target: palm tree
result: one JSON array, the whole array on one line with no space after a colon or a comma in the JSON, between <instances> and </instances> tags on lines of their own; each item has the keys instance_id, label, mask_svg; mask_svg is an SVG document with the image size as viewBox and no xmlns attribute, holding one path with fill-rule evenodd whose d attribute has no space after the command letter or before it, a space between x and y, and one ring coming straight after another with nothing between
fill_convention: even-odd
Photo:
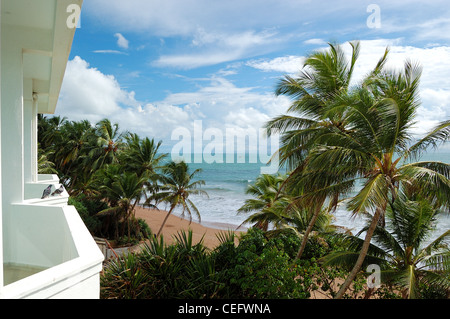
<instances>
[{"instance_id":1,"label":"palm tree","mask_svg":"<svg viewBox=\"0 0 450 319\"><path fill-rule=\"evenodd\" d=\"M60 130L61 140L54 146L58 149L55 152L55 158L57 167L61 174L61 177L67 189L81 191L84 191L81 189L76 189L75 185L78 185L78 180L82 175L91 174L92 162L88 156L88 152L91 146L91 141L94 134L94 130L89 121L86 120L82 121L67 121L62 125Z\"/></svg>"},{"instance_id":2,"label":"palm tree","mask_svg":"<svg viewBox=\"0 0 450 319\"><path fill-rule=\"evenodd\" d=\"M201 169L197 169L193 172L189 174L189 167L184 161L178 162L172 161L162 167L163 174L160 178L161 182L161 191L155 194L148 199L147 202L154 200L165 202L169 204L170 208L157 234L159 236L168 218L176 207L182 207L182 218L187 211L190 221L192 220L192 214L194 213L200 221L201 217L197 208L189 198L190 195L206 195L208 194L204 191L197 188L206 183L202 180L193 180L201 171Z\"/></svg>"},{"instance_id":3,"label":"palm tree","mask_svg":"<svg viewBox=\"0 0 450 319\"><path fill-rule=\"evenodd\" d=\"M40 144L38 144L38 173L41 174L56 174L58 173L56 169L55 168L55 164L49 160L49 158L53 153L52 151L48 151L44 152L40 146Z\"/></svg>"},{"instance_id":4,"label":"palm tree","mask_svg":"<svg viewBox=\"0 0 450 319\"><path fill-rule=\"evenodd\" d=\"M386 227L377 226L373 236L377 244L371 244L365 263L375 263L386 268L381 273L381 278L384 282L396 285L401 289L403 298L417 298L419 293L419 283L436 285L446 290L450 289L450 250L448 244L450 237L450 230L446 231L424 247L424 243L435 229L436 216L442 212L437 209L427 200L420 199L414 200L409 199L405 194L400 194L393 203L389 203L386 211L387 221ZM358 257L358 252L364 241L358 237L361 233L367 231L367 226L356 235L348 238L347 251L332 253L324 258L325 265L351 265Z\"/></svg>"},{"instance_id":5,"label":"palm tree","mask_svg":"<svg viewBox=\"0 0 450 319\"><path fill-rule=\"evenodd\" d=\"M154 174L161 164L162 160L166 158L167 154L158 153L161 145L163 141L156 142L152 139L146 137L142 139L135 133L130 133L125 136L126 143L121 156L121 161L127 170L136 172L139 176L143 176L145 173L149 178Z\"/></svg>"},{"instance_id":6,"label":"palm tree","mask_svg":"<svg viewBox=\"0 0 450 319\"><path fill-rule=\"evenodd\" d=\"M41 114L38 114L38 141L42 148L46 151L54 151L53 146L58 143L61 139L61 133L60 131L63 125L67 122L67 117L53 116L49 118Z\"/></svg>"},{"instance_id":7,"label":"palm tree","mask_svg":"<svg viewBox=\"0 0 450 319\"><path fill-rule=\"evenodd\" d=\"M146 137L142 139L135 133L130 133L125 136L126 143L119 155L119 162L123 165L125 170L135 172L140 176L147 179L144 185L150 194L155 194L158 190L159 187L157 182L159 177L158 170L161 168L162 162L167 156L166 154L158 152L162 142L160 141L156 143L153 139ZM147 192L145 192L145 196L147 196Z\"/></svg>"},{"instance_id":8,"label":"palm tree","mask_svg":"<svg viewBox=\"0 0 450 319\"><path fill-rule=\"evenodd\" d=\"M293 101L286 114L274 118L266 124L267 133L270 135L279 131L283 133L281 140L281 146L279 150L280 160L280 166L286 165L289 170L295 170L304 161L309 150L314 145L316 137L328 132L330 127L342 128L344 124L342 112L329 113L329 102L334 103L336 96L344 95L348 92L356 62L359 56L360 46L359 42L349 42L352 48L351 62L348 60L341 45L329 43L330 50L314 52L307 57L298 77L294 78L287 75L278 82L275 91L276 96L284 95L290 97ZM384 63L381 59L375 70L380 67Z\"/></svg>"},{"instance_id":9,"label":"palm tree","mask_svg":"<svg viewBox=\"0 0 450 319\"><path fill-rule=\"evenodd\" d=\"M118 163L118 153L120 149L123 145L123 136L119 130L119 125L116 123L112 124L109 119L104 119L96 124L96 134L94 144L90 152L91 159L89 160L94 160L93 170L103 167L104 164Z\"/></svg>"},{"instance_id":10,"label":"palm tree","mask_svg":"<svg viewBox=\"0 0 450 319\"><path fill-rule=\"evenodd\" d=\"M255 198L247 199L242 207L238 209L238 213L245 213L254 212L241 224L250 223L254 223L254 226L267 232L270 224L274 227L271 232L277 232L284 229L290 229L299 234L307 229L314 212L310 209L297 204L294 197L298 196L296 190L285 187L286 176L280 174L274 175L262 174L256 179L255 183L248 186L246 193L254 196ZM325 232L334 231L336 227L331 225L331 216L326 209L322 209L319 214L312 230L313 231Z\"/></svg>"},{"instance_id":11,"label":"palm tree","mask_svg":"<svg viewBox=\"0 0 450 319\"><path fill-rule=\"evenodd\" d=\"M398 190L402 185L423 193L430 200L440 205L449 205L450 193L450 170L448 164L436 162L425 162L409 163L410 159L419 154L429 145L435 145L450 138L450 121L442 123L426 136L415 144L410 130L414 122L416 111L419 105L418 90L421 68L407 61L402 72L384 71L388 49L368 77L359 85L346 92L336 92L318 108L311 98L308 89L303 89L300 100L294 102L292 109L310 116L307 120L303 118L282 120L269 123L268 128L279 128L285 130L283 156L297 164L294 174L297 186L305 190L301 198L320 204L328 197L332 205L338 203L338 198L345 195L358 180L363 186L356 195L349 200L348 207L354 214L369 212L373 212L372 222L366 233L366 237L356 264L335 298L341 298L343 294L355 277L363 262L374 230L381 217L381 223L390 198L395 198ZM313 216L308 230L312 229L315 220ZM325 81L324 87L328 87L329 80L319 77ZM321 205L316 205L316 213ZM304 247L304 239L299 254Z\"/></svg>"},{"instance_id":12,"label":"palm tree","mask_svg":"<svg viewBox=\"0 0 450 319\"><path fill-rule=\"evenodd\" d=\"M358 88L352 97L353 102L346 106L346 116L347 128L343 130L336 130L315 140L317 144L308 155L308 172L334 175L343 177L340 183L359 180L364 184L357 194L348 201L347 207L355 214L373 212L372 222L366 233L366 238L358 259L352 271L335 298L341 298L361 267L368 249L372 235L378 223L384 224L384 214L390 199L395 199L400 188L408 188L410 192L420 193L438 206L450 206L450 165L439 162L409 162L415 154L429 144L447 140L450 135L450 121L441 124L424 138L411 146L413 140L410 129L414 122L416 109L419 105L418 98L418 87L421 69L406 61L404 70L400 73L390 72L380 73L371 86ZM337 101L341 109L341 101Z\"/></svg>"},{"instance_id":13,"label":"palm tree","mask_svg":"<svg viewBox=\"0 0 450 319\"><path fill-rule=\"evenodd\" d=\"M335 102L338 97L344 97L348 94L356 61L359 56L360 46L359 42L350 42L352 53L350 62L345 55L343 48L339 45L329 43L329 50L315 52L308 56L302 70L297 78L286 76L278 83L275 91L276 95L287 95L294 100L287 112L294 115L281 115L268 122L266 126L268 135L281 131L281 146L278 152L280 157L280 166L286 166L292 172L285 184L295 184L302 194L303 206L308 205L313 206L314 213L306 230L297 256L300 258L306 245L309 236L327 198L330 198L331 208L335 207L338 202L339 195L351 189L353 184L350 180L340 184L336 183L341 179L340 175L327 174L323 176L311 176L311 172L306 173L304 170L309 152L316 144L316 140L321 136L329 133L334 130L343 131L346 127L344 110L337 108L332 112L331 106L336 106ZM380 60L373 71L375 75L385 62L385 56ZM306 198L306 190L316 189L315 196ZM299 179L297 175L308 176L308 178ZM330 184L334 184L333 189L326 186ZM299 185L302 180L303 185Z\"/></svg>"},{"instance_id":14,"label":"palm tree","mask_svg":"<svg viewBox=\"0 0 450 319\"><path fill-rule=\"evenodd\" d=\"M116 226L116 239L118 236L118 223L122 220L123 230L126 224L128 228L128 235L130 238L130 223L135 220L134 211L135 213L135 206L138 204L142 197L143 191L143 183L145 182L145 178L139 177L136 173L124 172L123 173L114 175L114 180L110 181L105 180L105 183L100 187L100 191L110 204L110 207L97 213L100 216L112 216Z\"/></svg>"},{"instance_id":15,"label":"palm tree","mask_svg":"<svg viewBox=\"0 0 450 319\"><path fill-rule=\"evenodd\" d=\"M243 223L255 223L255 227L259 228L267 232L270 222L276 222L280 220L280 216L279 214L283 212L285 207L279 204L284 196L286 194L280 195L281 189L286 177L285 177L280 174L277 175L261 174L254 183L248 186L245 193L253 196L257 198L251 198L246 200L243 206L238 209L238 213L248 213L253 211L256 212L247 218ZM281 207L281 212L279 211Z\"/></svg>"}]
</instances>

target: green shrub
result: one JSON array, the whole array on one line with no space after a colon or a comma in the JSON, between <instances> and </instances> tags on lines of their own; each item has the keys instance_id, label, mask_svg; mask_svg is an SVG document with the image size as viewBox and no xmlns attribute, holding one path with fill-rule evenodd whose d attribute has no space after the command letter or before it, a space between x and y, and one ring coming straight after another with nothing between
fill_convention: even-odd
<instances>
[{"instance_id":1,"label":"green shrub","mask_svg":"<svg viewBox=\"0 0 450 319\"><path fill-rule=\"evenodd\" d=\"M299 270L293 262L289 255L276 245L280 245L281 241L267 239L261 230L251 229L241 239L239 245L235 247L229 243L221 244L226 246L224 247L219 246L215 251L214 256L217 264L216 269L219 273L219 277L225 285L223 297L228 298L307 298L309 294L299 277ZM225 264L220 265L219 262L226 260Z\"/></svg>"},{"instance_id":2,"label":"green shrub","mask_svg":"<svg viewBox=\"0 0 450 319\"><path fill-rule=\"evenodd\" d=\"M142 267L137 256L131 253L110 262L105 266L101 276L101 298L106 299L133 299L144 298L148 296L148 283L151 282L151 278L147 272Z\"/></svg>"},{"instance_id":3,"label":"green shrub","mask_svg":"<svg viewBox=\"0 0 450 319\"><path fill-rule=\"evenodd\" d=\"M147 223L144 219L138 218L137 221L138 221L139 229L139 235L138 237L142 239L148 239L152 238L153 234L151 229Z\"/></svg>"},{"instance_id":4,"label":"green shrub","mask_svg":"<svg viewBox=\"0 0 450 319\"><path fill-rule=\"evenodd\" d=\"M308 253L315 256L308 259L294 260L301 240L292 232L280 232L274 236L257 229L251 229L241 237L238 244L235 243L235 235L231 233L221 235L221 242L213 251L209 251L201 242L193 245L192 232L180 232L176 237L176 242L168 246L163 237L157 238L153 237L134 257L126 256L110 262L102 275L102 298L188 298L192 299L213 298L242 299L263 298L308 298L311 291L320 287L332 295L335 293L330 284L337 278L345 278L345 272L336 268L324 268L320 263L320 258L327 250L336 248L331 239L324 240L314 239ZM358 283L356 293L362 290L363 278ZM132 286L137 290L131 293Z\"/></svg>"},{"instance_id":5,"label":"green shrub","mask_svg":"<svg viewBox=\"0 0 450 319\"><path fill-rule=\"evenodd\" d=\"M143 247L142 251L132 258L128 256L112 261L106 266L106 270L102 276L102 298L116 297L111 291L115 290L123 298L157 298L162 299L187 298L196 299L216 297L223 285L218 282L213 260L202 242L193 245L192 232L180 232L176 238L176 244L166 245L162 236L158 239L154 237ZM128 290L134 284L139 290L134 296ZM138 277L136 281L129 277L133 274ZM146 283L141 282L140 278L146 278ZM119 285L123 281L123 286ZM119 293L123 289L123 294Z\"/></svg>"}]
</instances>

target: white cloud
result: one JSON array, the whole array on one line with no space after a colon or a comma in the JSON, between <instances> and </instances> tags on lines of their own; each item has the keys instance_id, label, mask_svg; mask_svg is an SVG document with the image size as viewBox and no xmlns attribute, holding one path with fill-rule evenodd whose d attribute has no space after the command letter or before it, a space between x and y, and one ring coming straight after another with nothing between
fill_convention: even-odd
<instances>
[{"instance_id":1,"label":"white cloud","mask_svg":"<svg viewBox=\"0 0 450 319\"><path fill-rule=\"evenodd\" d=\"M126 55L126 53L121 51L115 50L95 50L92 52L96 53L113 54L119 54Z\"/></svg>"},{"instance_id":2,"label":"white cloud","mask_svg":"<svg viewBox=\"0 0 450 319\"><path fill-rule=\"evenodd\" d=\"M112 121L119 123L122 130L128 130L150 137L156 136L160 138L167 137L174 125L180 125L189 120L191 113L179 107L165 104L158 105L148 104L143 105L135 99L135 93L124 90L113 76L104 74L97 69L92 67L84 60L77 56L68 62L56 113L58 115L66 116L71 120L88 120L93 124L104 118L108 118Z\"/></svg>"},{"instance_id":3,"label":"white cloud","mask_svg":"<svg viewBox=\"0 0 450 319\"><path fill-rule=\"evenodd\" d=\"M224 121L227 128L242 129L249 129L247 128L257 129L263 127L265 123L271 119L268 115L260 110L256 109L252 107L246 108L241 108L235 111L231 111L224 117Z\"/></svg>"},{"instance_id":4,"label":"white cloud","mask_svg":"<svg viewBox=\"0 0 450 319\"><path fill-rule=\"evenodd\" d=\"M94 121L100 120L104 116L108 114L113 114L120 109L120 104L131 105L137 103L128 92L121 90L120 86L113 76L105 75L95 68L91 68L87 62L77 56L74 59L68 62L65 76L61 90L60 98L57 110L57 113L70 114L71 119L77 120L87 118Z\"/></svg>"},{"instance_id":5,"label":"white cloud","mask_svg":"<svg viewBox=\"0 0 450 319\"><path fill-rule=\"evenodd\" d=\"M313 39L309 39L303 42L304 44L311 45L326 45L327 43L327 42L321 39L315 38L311 38Z\"/></svg>"},{"instance_id":6,"label":"white cloud","mask_svg":"<svg viewBox=\"0 0 450 319\"><path fill-rule=\"evenodd\" d=\"M251 87L237 87L230 81L221 77L212 77L208 85L201 87L196 92L183 92L170 94L165 98L164 103L175 105L188 105L195 106L201 114L202 118L206 118L209 124L219 128L224 128L225 125L235 125L232 120L232 114L249 114L254 113L253 121L249 120L240 123L258 128L262 125L260 120L261 118L260 114L263 114L267 118L284 113L290 101L284 97L276 97L271 93L261 93L257 92Z\"/></svg>"},{"instance_id":7,"label":"white cloud","mask_svg":"<svg viewBox=\"0 0 450 319\"><path fill-rule=\"evenodd\" d=\"M77 56L72 60L68 62L56 114L67 117L71 120L79 120L88 119L91 123L95 123L104 118L108 118L112 121L118 123L123 130L129 130L138 134L164 140L170 142L171 132L180 126L191 130L195 120L203 120L205 128L216 128L225 132L226 128L244 129L248 128L259 129L270 117L283 113L290 102L284 97L275 98L272 94L259 93L250 87L237 87L232 82L220 77L212 77L207 84L192 92L181 92L169 94L164 100L147 103L141 103L136 99L134 91L129 92L122 88L116 79L112 76L104 74L97 69L92 67L84 60Z\"/></svg>"},{"instance_id":8,"label":"white cloud","mask_svg":"<svg viewBox=\"0 0 450 319\"><path fill-rule=\"evenodd\" d=\"M278 57L270 60L266 59L252 60L247 62L246 65L263 71L269 72L281 72L283 73L294 74L299 72L303 66L304 61L304 57L298 56L286 56L284 57Z\"/></svg>"},{"instance_id":9,"label":"white cloud","mask_svg":"<svg viewBox=\"0 0 450 319\"><path fill-rule=\"evenodd\" d=\"M373 69L378 61L383 55L386 47L391 48L385 68L401 71L407 58L413 62L419 63L423 69L421 78L420 95L422 103L418 110L417 119L418 123L414 128L414 135L422 135L436 125L441 121L450 117L450 76L450 46L434 46L422 48L403 45L403 39L400 38L396 39L388 39L366 40L361 41L361 51L353 75L353 84L357 84L367 74ZM285 56L272 59L250 60L245 65L268 72L283 72L292 75L300 70L304 61L304 57L300 56ZM349 59L351 54L351 46L346 43L344 49ZM327 49L329 46L322 46L321 50Z\"/></svg>"},{"instance_id":10,"label":"white cloud","mask_svg":"<svg viewBox=\"0 0 450 319\"><path fill-rule=\"evenodd\" d=\"M220 63L233 61L255 55L259 55L273 50L275 44L285 41L285 37L278 35L275 31L266 30L259 32L247 31L236 33L221 33L207 32L203 29L199 28L194 35L190 48L186 48L185 53L165 54L161 56L151 64L158 67L172 67L184 69L193 69L198 67L214 65Z\"/></svg>"},{"instance_id":11,"label":"white cloud","mask_svg":"<svg viewBox=\"0 0 450 319\"><path fill-rule=\"evenodd\" d=\"M117 33L114 35L117 39L117 44L120 48L127 49L128 49L129 45L129 41L120 33Z\"/></svg>"}]
</instances>

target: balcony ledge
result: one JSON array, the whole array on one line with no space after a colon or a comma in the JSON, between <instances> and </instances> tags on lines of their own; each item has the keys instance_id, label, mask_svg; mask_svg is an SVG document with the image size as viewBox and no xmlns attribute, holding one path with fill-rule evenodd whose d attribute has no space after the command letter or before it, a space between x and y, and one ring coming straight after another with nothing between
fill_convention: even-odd
<instances>
[{"instance_id":1,"label":"balcony ledge","mask_svg":"<svg viewBox=\"0 0 450 319\"><path fill-rule=\"evenodd\" d=\"M49 205L58 206L63 205L67 205L69 195L65 189L62 194L52 196L42 199L42 195L43 191L48 185L52 185L52 191L56 190L60 186L59 179L57 175L44 174L38 174L38 182L29 182L25 183L24 198L24 204Z\"/></svg>"},{"instance_id":2,"label":"balcony ledge","mask_svg":"<svg viewBox=\"0 0 450 319\"><path fill-rule=\"evenodd\" d=\"M0 289L0 299L19 299L23 298L38 299L57 298L98 299L100 292L100 274L104 257L91 235L86 228L74 206L66 205L62 206L46 205L43 201L39 204L30 204L31 201L13 205L14 215L13 226L22 228L18 236L11 239L14 243L12 248L14 252L13 263L18 264L42 266L47 269L12 283ZM55 229L56 234L48 234L49 229ZM42 229L43 225L47 226L48 230ZM20 247L21 251L17 251L14 247ZM35 230L30 233L30 228Z\"/></svg>"}]
</instances>

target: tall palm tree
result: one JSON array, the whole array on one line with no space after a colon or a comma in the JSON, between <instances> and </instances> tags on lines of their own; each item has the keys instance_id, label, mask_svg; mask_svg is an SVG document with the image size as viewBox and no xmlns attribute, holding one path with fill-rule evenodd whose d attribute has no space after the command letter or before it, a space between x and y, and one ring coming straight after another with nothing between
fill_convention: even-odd
<instances>
[{"instance_id":1,"label":"tall palm tree","mask_svg":"<svg viewBox=\"0 0 450 319\"><path fill-rule=\"evenodd\" d=\"M167 154L159 153L159 149L163 141L155 142L154 140L147 137L141 139L136 133L130 133L125 136L126 143L121 154L121 161L127 170L136 172L140 176L146 175L150 178L160 166L162 162L167 156Z\"/></svg>"},{"instance_id":2,"label":"tall palm tree","mask_svg":"<svg viewBox=\"0 0 450 319\"><path fill-rule=\"evenodd\" d=\"M450 207L450 165L439 162L410 162L411 157L428 145L448 140L450 133L450 121L442 123L425 137L414 144L411 130L419 104L418 99L418 88L421 69L416 65L406 62L403 72L384 72L379 74L369 86L358 88L351 97L352 103L345 103L347 127L343 130L337 129L317 139L316 145L309 153L308 158L307 171L320 174L341 176L343 182L359 180L363 185L356 195L349 199L347 207L353 214L373 212L372 222L366 233L366 238L358 259L352 271L335 298L341 298L361 267L368 249L372 235L378 223L384 224L384 214L390 199L395 199L400 188L408 188L410 192L420 193L438 206ZM338 100L337 108L342 108L342 101Z\"/></svg>"},{"instance_id":3,"label":"tall palm tree","mask_svg":"<svg viewBox=\"0 0 450 319\"><path fill-rule=\"evenodd\" d=\"M187 213L191 222L193 213L199 219L201 219L200 213L194 203L189 199L190 195L207 195L206 192L198 188L200 186L206 183L202 180L194 180L196 176L201 172L201 169L197 169L190 173L188 165L184 161L178 162L171 161L162 167L161 186L161 190L149 198L147 202L154 200L166 202L170 207L157 234L159 236L167 220L177 206L182 208L182 217Z\"/></svg>"},{"instance_id":4,"label":"tall palm tree","mask_svg":"<svg viewBox=\"0 0 450 319\"><path fill-rule=\"evenodd\" d=\"M328 134L334 130L340 131L345 130L345 110L338 108L331 109L335 106L337 97L346 97L349 91L355 65L359 56L360 46L359 42L349 42L352 49L351 60L347 59L341 45L329 43L329 50L314 52L306 58L303 68L297 78L286 76L278 83L275 91L276 95L285 95L290 97L293 101L286 115L279 116L270 121L266 125L268 135L281 131L281 146L278 151L280 158L280 166L286 166L292 172L285 184L296 184L296 188L301 188L303 204L313 206L314 213L306 230L297 257L300 258L306 245L309 236L326 200L330 197L331 209L338 203L339 195L351 189L354 183L347 181L341 184L336 184L342 176L329 174L322 176L311 176L311 172L306 173L305 168L309 151L316 145L316 141L320 136ZM373 71L375 75L384 64L386 53L377 64ZM306 198L304 190L317 189L313 197ZM298 175L309 176L308 178L299 179ZM326 187L330 183L334 184L333 188ZM299 181L303 181L303 185L300 185Z\"/></svg>"},{"instance_id":5,"label":"tall palm tree","mask_svg":"<svg viewBox=\"0 0 450 319\"><path fill-rule=\"evenodd\" d=\"M298 187L307 191L302 194L302 198L317 203L323 203L325 198L329 198L332 205L337 204L339 197L344 197L357 181L364 185L348 203L348 207L354 214L373 211L372 225L367 229L365 241L355 266L338 293L336 297L341 298L361 267L368 249L373 232L379 221L383 219L389 198L394 198L401 184L425 193L429 199L441 205L449 205L450 185L449 180L450 172L449 165L444 163L428 162L408 163L409 160L430 145L436 145L441 141L447 141L450 135L450 122L442 123L426 136L415 144L410 130L414 122L416 111L419 105L418 91L421 68L407 61L402 72L384 70L388 49L374 69L361 83L350 90L337 92L329 95L329 99L317 108L307 89L299 89L299 101L295 100L291 110L306 114L309 118L297 118L277 119L268 124L268 129L282 129L284 133L281 154L289 161L297 165L293 175ZM324 87L328 87L330 82L334 83L336 75L328 74L333 78L317 77L325 81ZM315 222L316 213L311 220L309 231ZM305 237L299 251L299 257L304 247ZM294 106L299 105L298 111ZM320 209L318 204L316 212Z\"/></svg>"},{"instance_id":6,"label":"tall palm tree","mask_svg":"<svg viewBox=\"0 0 450 319\"><path fill-rule=\"evenodd\" d=\"M146 182L144 184L147 190L144 195L148 198L147 193L153 194L157 192L159 186L157 182L159 177L158 172L162 165L162 161L167 157L167 154L158 152L162 142L155 142L154 139L150 139L146 137L142 139L135 133L130 133L125 136L126 143L119 155L119 162L123 165L125 170L135 172L141 177L146 178Z\"/></svg>"},{"instance_id":7,"label":"tall palm tree","mask_svg":"<svg viewBox=\"0 0 450 319\"><path fill-rule=\"evenodd\" d=\"M94 170L101 168L105 164L117 163L118 159L118 153L120 149L123 145L123 134L120 132L118 123L112 124L109 119L104 119L96 124L96 134L94 144L90 152L91 160L95 161L93 166Z\"/></svg>"},{"instance_id":8,"label":"tall palm tree","mask_svg":"<svg viewBox=\"0 0 450 319\"><path fill-rule=\"evenodd\" d=\"M417 298L419 293L418 287L420 282L441 287L446 290L450 290L450 250L448 245L450 238L450 230L446 231L424 246L424 242L430 238L431 234L435 229L436 218L441 212L437 209L427 200L420 199L412 200L402 193L394 201L389 203L386 211L387 221L387 227L377 226L373 236L377 244L371 244L365 263L376 263L384 268L381 273L381 279L386 283L394 284L401 289L403 298ZM367 226L355 236L348 237L348 250L343 252L334 252L324 258L325 265L352 265L358 257L363 240L358 237L361 233L367 231Z\"/></svg>"}]
</instances>

